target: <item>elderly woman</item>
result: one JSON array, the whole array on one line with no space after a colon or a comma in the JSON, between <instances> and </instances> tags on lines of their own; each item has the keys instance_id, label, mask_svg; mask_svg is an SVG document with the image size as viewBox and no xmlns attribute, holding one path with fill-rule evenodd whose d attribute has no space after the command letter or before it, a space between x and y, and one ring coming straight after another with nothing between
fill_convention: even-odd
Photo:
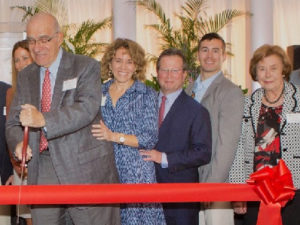
<instances>
[{"instance_id":1,"label":"elderly woman","mask_svg":"<svg viewBox=\"0 0 300 225\"><path fill-rule=\"evenodd\" d=\"M144 161L139 153L138 149L152 149L155 145L158 139L158 117L157 94L151 89L143 84L141 81L145 80L145 73L146 63L144 50L135 42L127 39L116 39L107 49L102 60L101 75L103 80L111 79L103 85L102 89L103 95L101 102L101 109L104 121L100 121L100 124L94 126L92 132L96 138L113 142L114 146L116 165L118 170L121 183L156 183L154 163ZM160 225L165 224L163 212L161 205L153 203L154 204L129 204L121 206L121 225L136 225L147 224Z\"/></svg>"},{"instance_id":2,"label":"elderly woman","mask_svg":"<svg viewBox=\"0 0 300 225\"><path fill-rule=\"evenodd\" d=\"M230 173L230 181L233 183L243 183L248 179L250 174L265 167L272 167L276 165L280 159L284 160L291 171L295 187L299 190L300 186L300 143L299 139L300 129L300 88L288 82L291 70L291 66L287 56L282 48L272 45L263 45L255 51L250 63L250 73L254 81L258 81L261 87L254 92L251 96L246 97L242 126L242 132L235 160ZM299 191L297 191L294 200L290 201L282 211L283 225L300 225L300 198ZM233 204L235 212L240 214L244 214L244 224L256 224L259 203L253 203L237 202ZM291 120L292 116L295 119Z\"/></svg>"}]
</instances>

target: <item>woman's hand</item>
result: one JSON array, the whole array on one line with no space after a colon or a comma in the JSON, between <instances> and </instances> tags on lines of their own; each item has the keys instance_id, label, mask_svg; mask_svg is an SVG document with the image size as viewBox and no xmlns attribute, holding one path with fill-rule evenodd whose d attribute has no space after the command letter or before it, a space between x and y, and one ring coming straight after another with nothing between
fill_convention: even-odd
<instances>
[{"instance_id":1,"label":"woman's hand","mask_svg":"<svg viewBox=\"0 0 300 225\"><path fill-rule=\"evenodd\" d=\"M151 161L155 162L159 164L161 164L162 160L162 153L154 149L150 150L145 150L141 149L140 151L139 149L139 152L142 157L144 161Z\"/></svg>"},{"instance_id":2,"label":"woman's hand","mask_svg":"<svg viewBox=\"0 0 300 225\"><path fill-rule=\"evenodd\" d=\"M102 120L101 119L99 124L93 124L92 127L92 131L91 129L92 134L96 139L100 140L113 141L113 132L106 126Z\"/></svg>"},{"instance_id":3,"label":"woman's hand","mask_svg":"<svg viewBox=\"0 0 300 225\"><path fill-rule=\"evenodd\" d=\"M232 202L233 209L236 214L245 214L247 211L247 202Z\"/></svg>"}]
</instances>

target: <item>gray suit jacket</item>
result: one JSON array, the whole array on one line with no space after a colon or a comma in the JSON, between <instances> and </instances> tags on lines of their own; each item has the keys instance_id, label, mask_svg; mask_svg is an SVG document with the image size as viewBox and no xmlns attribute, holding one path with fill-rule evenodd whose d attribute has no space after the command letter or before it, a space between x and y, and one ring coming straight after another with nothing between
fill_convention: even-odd
<instances>
[{"instance_id":1,"label":"gray suit jacket","mask_svg":"<svg viewBox=\"0 0 300 225\"><path fill-rule=\"evenodd\" d=\"M212 130L212 152L211 161L209 164L199 167L199 182L226 182L228 179L229 171L234 159L241 130L241 124L243 112L244 97L240 88L227 79L222 74L216 78L209 87L202 99L201 104L209 111L211 120ZM193 83L186 88L187 93L191 95L194 84Z\"/></svg>"},{"instance_id":2,"label":"gray suit jacket","mask_svg":"<svg viewBox=\"0 0 300 225\"><path fill-rule=\"evenodd\" d=\"M296 69L298 70L293 70L290 75L290 82L297 85L300 85L300 69Z\"/></svg>"},{"instance_id":3,"label":"gray suit jacket","mask_svg":"<svg viewBox=\"0 0 300 225\"><path fill-rule=\"evenodd\" d=\"M100 71L100 66L98 62L87 57L71 54L64 51L59 67L53 94L50 113L43 113L46 121L47 136L50 155L57 175L61 184L106 183L113 183L118 182L118 177L115 165L113 148L110 142L96 140L91 133L91 124L98 123L101 118L100 110L101 94ZM7 141L9 145L9 149L14 150L17 144L23 140L23 132L19 122L20 105L27 103L35 106L40 110L40 67L34 63L24 69L18 76L17 89L11 108L7 124L6 131ZM33 156L28 165L28 180L29 184L36 184L38 175L39 155L40 129L36 129L30 128L29 144L33 152ZM76 86L70 87L69 90L63 90L63 85L65 81L73 79L77 80Z\"/></svg>"}]
</instances>

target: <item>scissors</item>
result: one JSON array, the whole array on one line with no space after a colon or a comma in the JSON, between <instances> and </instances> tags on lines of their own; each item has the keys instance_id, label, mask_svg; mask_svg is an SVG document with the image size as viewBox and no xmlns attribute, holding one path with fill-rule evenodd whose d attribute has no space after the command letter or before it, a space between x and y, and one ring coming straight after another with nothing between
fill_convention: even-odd
<instances>
[{"instance_id":1,"label":"scissors","mask_svg":"<svg viewBox=\"0 0 300 225\"><path fill-rule=\"evenodd\" d=\"M17 208L17 224L20 224L20 212L19 207L20 209L21 195L21 188L23 184L24 176L26 165L27 148L28 146L28 126L24 127L24 132L23 141L22 152L21 167L21 174L20 179L21 177L21 182L19 186L19 198Z\"/></svg>"}]
</instances>

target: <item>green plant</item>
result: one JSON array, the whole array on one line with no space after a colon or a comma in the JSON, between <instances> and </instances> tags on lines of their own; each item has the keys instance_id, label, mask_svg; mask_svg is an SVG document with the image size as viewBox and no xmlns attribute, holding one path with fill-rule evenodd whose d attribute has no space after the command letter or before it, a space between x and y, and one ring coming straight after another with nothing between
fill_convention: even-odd
<instances>
[{"instance_id":1,"label":"green plant","mask_svg":"<svg viewBox=\"0 0 300 225\"><path fill-rule=\"evenodd\" d=\"M172 47L181 49L186 58L188 66L188 73L189 73L187 81L193 81L199 73L200 69L200 65L198 64L197 55L198 40L205 34L211 32L218 32L229 23L231 22L233 18L247 14L241 11L233 9L227 9L212 16L207 16L205 12L206 6L206 0L188 0L181 6L182 14L175 14L175 16L179 18L181 24L179 29L175 30L173 25L171 24L171 20L167 17L159 2L155 0L135 0L136 4L144 8L154 14L158 18L158 23L154 24L146 25L146 27L155 30L159 35L161 42L161 51ZM157 56L150 54L150 61L156 62Z\"/></svg>"},{"instance_id":2,"label":"green plant","mask_svg":"<svg viewBox=\"0 0 300 225\"><path fill-rule=\"evenodd\" d=\"M95 42L92 41L92 38L95 33L99 30L101 30L107 28L111 28L111 19L110 17L105 19L100 22L96 23L90 20L84 22L77 28L75 27L76 30L74 35L70 34L69 35L71 28L70 30L71 25L64 27L65 31L64 32L65 36L63 46L66 50L72 52L76 54L80 54L85 55L92 57L96 56L98 53L102 52L103 47L107 45L107 43Z\"/></svg>"}]
</instances>

